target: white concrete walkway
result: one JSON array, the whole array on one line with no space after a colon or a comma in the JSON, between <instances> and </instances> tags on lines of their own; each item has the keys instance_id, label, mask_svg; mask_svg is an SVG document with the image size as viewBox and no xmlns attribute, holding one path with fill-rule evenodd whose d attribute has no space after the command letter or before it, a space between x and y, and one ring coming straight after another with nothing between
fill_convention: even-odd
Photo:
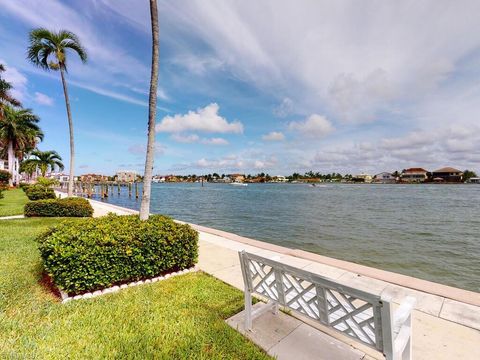
<instances>
[{"instance_id":1,"label":"white concrete walkway","mask_svg":"<svg viewBox=\"0 0 480 360\"><path fill-rule=\"evenodd\" d=\"M26 216L22 215L9 215L11 216L6 216L0 217L0 220L8 220L24 218Z\"/></svg>"},{"instance_id":2,"label":"white concrete walkway","mask_svg":"<svg viewBox=\"0 0 480 360\"><path fill-rule=\"evenodd\" d=\"M243 250L310 271L337 281L375 294L391 296L394 302L398 303L407 295L416 297L417 303L413 318L413 354L415 359L437 360L464 359L478 359L480 351L480 294L380 270L321 256L314 254L261 242L218 230L191 224L199 233L199 268L231 285L243 290L243 283L239 260L238 251ZM301 358L301 352L312 344L298 343L302 337L295 333L294 337L285 336L276 343L263 346L268 352L279 351L276 355L282 358L284 354L289 354L289 358L296 358L292 352L297 347L297 354ZM381 354L342 335L306 319L301 320L310 326L314 327L346 344L356 348L359 352L352 351L353 355L366 354L365 358L382 358ZM95 216L102 216L109 212L115 212L121 214L131 214L135 211L91 200ZM257 332L264 333L265 327L272 328L272 324L268 319L262 323L261 319L254 322ZM238 316L228 320L232 324L239 324ZM252 339L262 347L262 336L257 339ZM312 331L303 326L300 331ZM289 353L284 353L278 349L285 349ZM319 341L316 334L312 339ZM318 348L317 357L322 348Z\"/></svg>"}]
</instances>

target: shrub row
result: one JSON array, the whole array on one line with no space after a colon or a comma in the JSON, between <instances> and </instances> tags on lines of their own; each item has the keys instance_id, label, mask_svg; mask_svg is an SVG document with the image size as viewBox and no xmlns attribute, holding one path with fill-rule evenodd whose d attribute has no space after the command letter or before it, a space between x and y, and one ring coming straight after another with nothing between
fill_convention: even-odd
<instances>
[{"instance_id":1,"label":"shrub row","mask_svg":"<svg viewBox=\"0 0 480 360\"><path fill-rule=\"evenodd\" d=\"M4 170L0 170L0 198L1 200L4 196L3 195L3 191L7 189L8 189L8 183L11 177L11 175L8 171Z\"/></svg>"},{"instance_id":2,"label":"shrub row","mask_svg":"<svg viewBox=\"0 0 480 360\"><path fill-rule=\"evenodd\" d=\"M25 192L29 200L35 201L38 200L51 199L55 199L56 197L54 190L52 188L39 184L33 184L35 185L30 185L26 187Z\"/></svg>"},{"instance_id":3,"label":"shrub row","mask_svg":"<svg viewBox=\"0 0 480 360\"><path fill-rule=\"evenodd\" d=\"M160 275L166 272L181 270L191 267L196 263L198 255L198 233L189 226L176 223L170 218L159 215L153 215L146 221L141 221L138 216L119 216L110 214L105 217L75 221L69 220L49 230L38 238L40 251L45 269L59 288L72 295L88 291L92 291L129 281L135 281Z\"/></svg>"},{"instance_id":4,"label":"shrub row","mask_svg":"<svg viewBox=\"0 0 480 360\"><path fill-rule=\"evenodd\" d=\"M32 184L26 183L21 182L19 185L20 189L22 189L25 193L31 185Z\"/></svg>"},{"instance_id":5,"label":"shrub row","mask_svg":"<svg viewBox=\"0 0 480 360\"><path fill-rule=\"evenodd\" d=\"M93 214L93 209L89 201L83 198L66 198L62 199L53 199L32 201L25 204L24 211L24 215L27 217L91 217Z\"/></svg>"},{"instance_id":6,"label":"shrub row","mask_svg":"<svg viewBox=\"0 0 480 360\"><path fill-rule=\"evenodd\" d=\"M4 170L0 170L0 184L8 184L9 181L11 177L11 175L8 171Z\"/></svg>"}]
</instances>

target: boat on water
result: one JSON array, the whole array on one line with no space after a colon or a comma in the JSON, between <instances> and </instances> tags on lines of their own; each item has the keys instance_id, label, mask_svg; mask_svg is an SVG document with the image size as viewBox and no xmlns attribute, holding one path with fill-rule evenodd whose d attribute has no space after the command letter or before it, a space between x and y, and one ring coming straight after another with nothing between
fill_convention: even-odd
<instances>
[{"instance_id":1,"label":"boat on water","mask_svg":"<svg viewBox=\"0 0 480 360\"><path fill-rule=\"evenodd\" d=\"M248 186L248 184L240 182L233 182L231 183L230 184L230 185L239 186Z\"/></svg>"}]
</instances>

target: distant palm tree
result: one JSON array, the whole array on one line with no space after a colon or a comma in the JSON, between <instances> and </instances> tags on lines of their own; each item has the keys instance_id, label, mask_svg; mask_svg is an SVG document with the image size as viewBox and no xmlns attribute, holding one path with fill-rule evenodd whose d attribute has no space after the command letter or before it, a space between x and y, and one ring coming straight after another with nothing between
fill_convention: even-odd
<instances>
[{"instance_id":1,"label":"distant palm tree","mask_svg":"<svg viewBox=\"0 0 480 360\"><path fill-rule=\"evenodd\" d=\"M30 157L22 162L22 168L25 168L27 172L31 172L34 169L39 169L43 177L45 177L47 170L54 171L57 167L61 172L64 168L61 156L55 151L46 151L34 150L30 153Z\"/></svg>"},{"instance_id":2,"label":"distant palm tree","mask_svg":"<svg viewBox=\"0 0 480 360\"><path fill-rule=\"evenodd\" d=\"M29 109L14 108L10 106L3 106L3 117L0 122L0 143L4 149L7 148L8 166L12 176L10 180L10 185L19 180L18 164L17 155L25 152L35 147L36 143L43 138L43 133L38 125L39 118Z\"/></svg>"},{"instance_id":3,"label":"distant palm tree","mask_svg":"<svg viewBox=\"0 0 480 360\"><path fill-rule=\"evenodd\" d=\"M21 105L19 101L12 97L9 92L11 90L12 86L10 83L5 80L1 78L1 73L5 71L5 68L3 64L0 64L0 121L3 117L4 107L8 105L15 106L19 106Z\"/></svg>"},{"instance_id":4,"label":"distant palm tree","mask_svg":"<svg viewBox=\"0 0 480 360\"><path fill-rule=\"evenodd\" d=\"M158 76L159 60L159 30L158 17L157 0L150 0L151 27L152 29L152 56L149 101L148 137L143 185L142 198L139 216L141 220L147 220L149 216L150 208L151 185L154 160L155 136L156 99L157 99Z\"/></svg>"},{"instance_id":5,"label":"distant palm tree","mask_svg":"<svg viewBox=\"0 0 480 360\"><path fill-rule=\"evenodd\" d=\"M37 164L30 162L26 162L28 159L21 161L19 169L21 173L25 173L27 176L32 177L33 174L36 174L38 169Z\"/></svg>"},{"instance_id":6,"label":"distant palm tree","mask_svg":"<svg viewBox=\"0 0 480 360\"><path fill-rule=\"evenodd\" d=\"M70 168L69 175L68 196L73 196L74 174L74 164L75 156L74 141L73 122L71 114L70 105L65 75L67 71L67 57L66 59L67 50L71 50L77 54L84 64L87 60L87 55L86 51L81 44L79 38L71 32L65 30L61 30L57 32L50 31L44 28L38 28L30 31L30 44L27 57L33 64L43 69L48 70L60 71L66 105L69 128L70 144Z\"/></svg>"}]
</instances>

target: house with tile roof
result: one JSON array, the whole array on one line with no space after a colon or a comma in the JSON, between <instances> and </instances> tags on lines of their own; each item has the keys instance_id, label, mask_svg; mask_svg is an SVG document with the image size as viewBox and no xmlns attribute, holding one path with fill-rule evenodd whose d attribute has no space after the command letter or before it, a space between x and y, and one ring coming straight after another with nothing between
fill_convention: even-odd
<instances>
[{"instance_id":1,"label":"house with tile roof","mask_svg":"<svg viewBox=\"0 0 480 360\"><path fill-rule=\"evenodd\" d=\"M462 182L463 180L463 172L457 169L450 167L443 167L443 168L433 171L432 174L433 181L438 182Z\"/></svg>"},{"instance_id":2,"label":"house with tile roof","mask_svg":"<svg viewBox=\"0 0 480 360\"><path fill-rule=\"evenodd\" d=\"M418 183L425 182L428 178L428 171L422 168L410 168L408 169L404 169L402 172L400 177L402 182L414 183Z\"/></svg>"}]
</instances>

